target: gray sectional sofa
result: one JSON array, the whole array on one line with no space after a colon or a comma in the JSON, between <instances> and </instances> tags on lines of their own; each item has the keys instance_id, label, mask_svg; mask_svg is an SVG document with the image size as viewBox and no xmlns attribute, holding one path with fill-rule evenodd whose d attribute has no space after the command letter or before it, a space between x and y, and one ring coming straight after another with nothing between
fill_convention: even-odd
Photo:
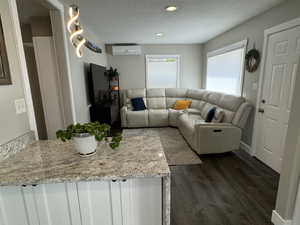
<instances>
[{"instance_id":1,"label":"gray sectional sofa","mask_svg":"<svg viewBox=\"0 0 300 225\"><path fill-rule=\"evenodd\" d=\"M235 150L239 148L242 130L245 126L249 115L252 109L252 105L243 98L209 91L202 89L192 89L170 88L160 89L129 89L124 91L123 96L123 106L121 110L122 128L160 127L164 127L168 126L177 127L192 149L201 154L221 153ZM142 111L132 111L131 98L143 97L147 109ZM222 120L209 123L204 122L208 112L212 107L216 107L216 115L222 114ZM190 108L185 110L173 110L176 100L192 100Z\"/></svg>"}]
</instances>

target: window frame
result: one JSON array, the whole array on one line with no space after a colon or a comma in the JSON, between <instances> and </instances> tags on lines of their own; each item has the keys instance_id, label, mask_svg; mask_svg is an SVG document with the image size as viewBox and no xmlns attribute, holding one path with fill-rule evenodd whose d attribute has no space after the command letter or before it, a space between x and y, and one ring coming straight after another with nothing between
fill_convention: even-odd
<instances>
[{"instance_id":1,"label":"window frame","mask_svg":"<svg viewBox=\"0 0 300 225\"><path fill-rule=\"evenodd\" d=\"M150 88L148 87L149 79L149 68L148 64L150 59L167 58L176 58L177 62L177 66L176 83L176 88L179 88L180 86L181 70L180 71L181 63L181 56L179 55L147 55L145 56L146 60L146 69L145 86L146 88Z\"/></svg>"},{"instance_id":2,"label":"window frame","mask_svg":"<svg viewBox=\"0 0 300 225\"><path fill-rule=\"evenodd\" d=\"M207 91L207 86L208 68L208 62L209 58L216 56L217 56L231 52L239 49L243 49L242 61L241 64L242 64L241 69L240 89L240 93L239 93L235 96L242 96L243 94L244 86L245 68L245 58L247 50L248 40L246 39L239 42L233 43L235 44L228 45L224 47L207 53L206 64L205 84L204 86Z\"/></svg>"}]
</instances>

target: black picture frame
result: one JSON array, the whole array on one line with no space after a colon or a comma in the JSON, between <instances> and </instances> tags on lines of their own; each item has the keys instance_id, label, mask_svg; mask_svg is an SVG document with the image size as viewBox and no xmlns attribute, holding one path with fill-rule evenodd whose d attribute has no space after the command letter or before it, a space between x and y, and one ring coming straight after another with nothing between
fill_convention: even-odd
<instances>
[{"instance_id":1,"label":"black picture frame","mask_svg":"<svg viewBox=\"0 0 300 225\"><path fill-rule=\"evenodd\" d=\"M12 83L10 72L9 64L7 54L6 46L4 37L4 33L3 31L1 15L0 16L0 85L11 85Z\"/></svg>"}]
</instances>

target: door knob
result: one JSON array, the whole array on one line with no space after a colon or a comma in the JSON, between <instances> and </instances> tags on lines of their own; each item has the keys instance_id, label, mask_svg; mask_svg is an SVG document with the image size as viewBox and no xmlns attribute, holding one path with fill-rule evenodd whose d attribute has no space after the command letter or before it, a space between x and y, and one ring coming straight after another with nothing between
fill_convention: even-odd
<instances>
[{"instance_id":1,"label":"door knob","mask_svg":"<svg viewBox=\"0 0 300 225\"><path fill-rule=\"evenodd\" d=\"M263 99L260 101L264 104L267 102L265 101L267 100Z\"/></svg>"},{"instance_id":2,"label":"door knob","mask_svg":"<svg viewBox=\"0 0 300 225\"><path fill-rule=\"evenodd\" d=\"M258 111L260 113L264 113L264 109L263 108L259 108Z\"/></svg>"}]
</instances>

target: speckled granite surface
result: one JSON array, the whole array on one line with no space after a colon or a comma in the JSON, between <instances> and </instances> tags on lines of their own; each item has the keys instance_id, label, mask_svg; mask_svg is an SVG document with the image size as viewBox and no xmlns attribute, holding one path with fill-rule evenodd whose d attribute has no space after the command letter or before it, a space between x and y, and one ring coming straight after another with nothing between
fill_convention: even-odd
<instances>
[{"instance_id":1,"label":"speckled granite surface","mask_svg":"<svg viewBox=\"0 0 300 225\"><path fill-rule=\"evenodd\" d=\"M34 133L33 131L30 131L6 143L0 145L0 162L15 154L23 149L28 145L32 143L35 140Z\"/></svg>"},{"instance_id":2,"label":"speckled granite surface","mask_svg":"<svg viewBox=\"0 0 300 225\"><path fill-rule=\"evenodd\" d=\"M138 136L132 137L125 137L118 149L114 150L110 149L107 144L103 143L99 144L96 155L86 158L81 158L74 148L72 142L64 143L58 140L52 141L39 141L32 144L23 150L0 162L0 185L17 185L30 184L51 183L85 181L112 179L122 179L144 177L168 177L170 173L166 159L159 138L160 137Z\"/></svg>"},{"instance_id":3,"label":"speckled granite surface","mask_svg":"<svg viewBox=\"0 0 300 225\"><path fill-rule=\"evenodd\" d=\"M123 130L123 136L134 136L138 135L153 136L159 136L164 150L165 155L167 159L169 166L176 165L186 165L201 164L202 162L199 157L189 146L180 133L178 129L169 127L165 127L161 128L147 128L127 129Z\"/></svg>"}]
</instances>

